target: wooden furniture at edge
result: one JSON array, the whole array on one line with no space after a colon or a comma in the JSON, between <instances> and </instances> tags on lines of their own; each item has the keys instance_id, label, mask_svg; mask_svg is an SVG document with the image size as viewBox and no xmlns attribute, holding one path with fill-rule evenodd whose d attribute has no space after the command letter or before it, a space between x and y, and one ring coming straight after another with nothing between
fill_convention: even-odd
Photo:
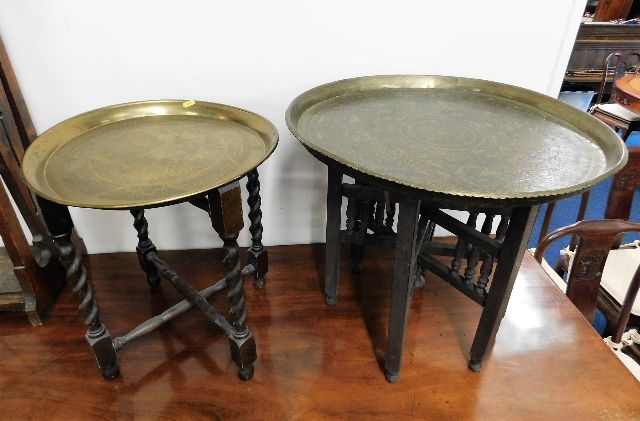
<instances>
[{"instance_id":1,"label":"wooden furniture at edge","mask_svg":"<svg viewBox=\"0 0 640 421\"><path fill-rule=\"evenodd\" d=\"M627 19L635 0L600 0L594 15L594 21L599 22L608 22L612 20L623 19Z\"/></svg>"},{"instance_id":2,"label":"wooden furniture at edge","mask_svg":"<svg viewBox=\"0 0 640 421\"><path fill-rule=\"evenodd\" d=\"M581 238L574 249L575 255L568 276L566 293L569 298L589 322L593 322L598 298L604 292L600 286L601 280L609 251L615 247L617 239L620 235L629 232L640 232L640 224L617 219L595 220L580 221L569 226L558 229L544 237L537 246L535 253L536 261L541 262L548 245L561 238L569 235ZM640 286L640 271L636 270L634 277L631 280L624 301L612 319L613 330L612 334L614 343L620 343L621 339L630 316L632 307Z\"/></svg>"},{"instance_id":3,"label":"wooden furniture at edge","mask_svg":"<svg viewBox=\"0 0 640 421\"><path fill-rule=\"evenodd\" d=\"M5 291L0 290L0 310L9 311L24 311L33 325L40 325L55 303L56 294L64 284L64 271L55 258L51 260L52 241L40 216L38 208L23 180L20 171L20 164L26 148L36 137L35 130L4 46L0 39L0 175L6 187L0 186L0 234L4 243L4 249L0 249L0 268L1 284L7 286ZM11 203L11 198L17 207L33 237L33 246L29 244L19 222L15 211ZM82 250L85 244L77 237Z\"/></svg>"},{"instance_id":4,"label":"wooden furniture at edge","mask_svg":"<svg viewBox=\"0 0 640 421\"><path fill-rule=\"evenodd\" d=\"M622 130L622 138L625 143L631 133L640 129L640 115L626 108L621 100L619 91L614 86L620 77L624 77L628 69L633 67L637 67L640 59L640 53L636 52L625 53L619 52L614 52L607 56L602 67L607 71L602 73L602 79L595 105L591 109L590 113L597 118L616 130ZM609 82L609 73L613 73L611 76L611 99L616 102L603 103L605 89Z\"/></svg>"},{"instance_id":5,"label":"wooden furniture at edge","mask_svg":"<svg viewBox=\"0 0 640 421\"><path fill-rule=\"evenodd\" d=\"M629 159L627 165L619 173L615 175L609 195L605 215L605 219L613 219L628 220L631 212L633 198L636 191L640 186L640 147L633 147L629 149ZM608 293L603 288L599 288L597 307L603 312L609 323L615 322L623 307ZM636 315L630 314L628 324L635 326L640 325L640 317ZM618 238L618 245L620 241Z\"/></svg>"},{"instance_id":6,"label":"wooden furniture at edge","mask_svg":"<svg viewBox=\"0 0 640 421\"><path fill-rule=\"evenodd\" d=\"M625 221L629 219L631 212L633 198L636 191L640 186L640 147L628 147L628 161L624 168L614 176L605 209L604 220L621 220ZM602 288L599 288L599 293L597 299L597 307L604 313L609 326L616 326L623 308L622 303L618 303L613 297ZM547 232L555 203L550 203L546 211L540 234L541 238L539 248L543 241L542 237L548 237ZM589 201L589 195L588 192L582 194L577 222L582 221ZM569 263L565 255L560 257L554 269L560 274L566 273ZM640 326L640 317L630 313L627 323L632 326ZM569 247L574 251L578 242L578 237L573 234L571 243ZM618 247L621 242L621 237L617 236L609 249ZM585 317L593 319L593 315L587 316L591 311L587 311ZM613 334L607 326L606 333Z\"/></svg>"},{"instance_id":7,"label":"wooden furniture at edge","mask_svg":"<svg viewBox=\"0 0 640 421\"><path fill-rule=\"evenodd\" d=\"M608 55L617 51L624 52L640 51L640 25L583 24L580 26L563 81L562 91L592 90L596 91L600 85L602 79L603 65L604 61Z\"/></svg>"}]
</instances>

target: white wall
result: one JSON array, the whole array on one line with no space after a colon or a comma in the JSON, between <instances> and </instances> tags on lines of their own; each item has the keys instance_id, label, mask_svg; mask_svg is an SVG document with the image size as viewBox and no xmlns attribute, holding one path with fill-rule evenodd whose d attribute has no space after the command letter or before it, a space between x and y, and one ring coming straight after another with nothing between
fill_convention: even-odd
<instances>
[{"instance_id":1,"label":"white wall","mask_svg":"<svg viewBox=\"0 0 640 421\"><path fill-rule=\"evenodd\" d=\"M106 105L143 99L190 98L231 104L257 112L277 124L281 141L274 155L261 168L266 245L324 241L326 168L314 160L289 133L284 123L285 108L296 95L321 83L368 74L446 74L497 80L557 96L586 0L540 0L535 2L463 0L448 2L408 1L284 1L179 1L155 0L92 2L80 0L0 0L0 34L8 51L38 132L78 113ZM148 211L153 241L161 248L193 248L220 245L203 212L183 205ZM129 213L72 209L73 218L91 253L134 249L136 241ZM241 236L241 244L247 245L247 232Z\"/></svg>"}]
</instances>

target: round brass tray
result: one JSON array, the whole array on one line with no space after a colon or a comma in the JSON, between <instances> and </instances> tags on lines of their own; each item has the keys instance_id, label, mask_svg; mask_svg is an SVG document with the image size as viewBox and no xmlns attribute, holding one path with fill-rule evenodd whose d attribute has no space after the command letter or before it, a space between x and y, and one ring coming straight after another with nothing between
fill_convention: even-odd
<instances>
[{"instance_id":1,"label":"round brass tray","mask_svg":"<svg viewBox=\"0 0 640 421\"><path fill-rule=\"evenodd\" d=\"M71 118L53 127L38 137L25 153L22 169L28 185L39 196L64 205L103 209L123 209L158 206L177 202L222 186L243 176L264 161L274 150L278 141L278 131L269 121L254 113L230 106L198 101L163 100L121 104L95 110Z\"/></svg>"},{"instance_id":2,"label":"round brass tray","mask_svg":"<svg viewBox=\"0 0 640 421\"><path fill-rule=\"evenodd\" d=\"M539 202L572 194L591 187L623 167L627 159L626 147L614 131L596 119L555 99L529 90L494 82L456 77L399 75L395 76L372 76L338 81L317 87L298 96L290 105L286 114L287 126L300 141L316 154L370 176L430 192L484 199L535 199Z\"/></svg>"}]
</instances>

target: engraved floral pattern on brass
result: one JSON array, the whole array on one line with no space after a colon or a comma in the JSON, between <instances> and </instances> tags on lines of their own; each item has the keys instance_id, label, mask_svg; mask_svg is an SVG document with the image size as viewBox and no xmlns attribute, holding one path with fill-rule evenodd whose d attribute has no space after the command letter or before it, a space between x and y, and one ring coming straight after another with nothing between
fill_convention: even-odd
<instances>
[{"instance_id":1,"label":"engraved floral pattern on brass","mask_svg":"<svg viewBox=\"0 0 640 421\"><path fill-rule=\"evenodd\" d=\"M529 90L493 82L463 78L436 76L371 76L340 81L317 87L298 96L290 105L286 115L288 128L307 147L327 157L368 175L427 191L478 198L503 199L556 197L574 193L592 186L623 167L627 159L626 148L614 131L596 119L557 100Z\"/></svg>"},{"instance_id":2,"label":"engraved floral pattern on brass","mask_svg":"<svg viewBox=\"0 0 640 421\"><path fill-rule=\"evenodd\" d=\"M167 100L122 104L99 109L69 119L44 132L28 149L23 160L23 172L27 182L36 194L52 201L71 206L112 209L158 206L175 202L217 188L243 176L266 159L276 147L278 140L276 128L267 120L256 114L226 105L195 101Z\"/></svg>"}]
</instances>

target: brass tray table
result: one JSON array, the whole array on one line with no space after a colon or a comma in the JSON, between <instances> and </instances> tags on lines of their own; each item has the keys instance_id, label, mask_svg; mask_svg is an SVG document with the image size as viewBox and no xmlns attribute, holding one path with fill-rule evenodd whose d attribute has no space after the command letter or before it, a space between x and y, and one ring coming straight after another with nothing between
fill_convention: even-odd
<instances>
[{"instance_id":1,"label":"brass tray table","mask_svg":"<svg viewBox=\"0 0 640 421\"><path fill-rule=\"evenodd\" d=\"M256 351L253 333L248 329L243 284L244 275L253 275L255 287L263 287L268 267L267 251L262 244L262 234L260 186L257 168L275 149L278 139L277 130L269 121L253 113L230 106L198 101L166 100L138 102L111 106L88 112L66 120L43 133L26 151L22 168L26 181L36 195L43 216L57 247L58 257L67 270L67 277L80 304L79 310L88 328L86 337L104 377L113 378L119 374L117 352L127 343L156 329L162 324L195 307L228 335L232 360L237 364L239 377L246 380L252 377ZM82 256L71 240L73 224L67 206L113 210L130 210L138 238L137 253L148 282L152 287L159 284L161 277L167 278L186 299L163 313L144 322L125 335L113 338L101 320L98 308L86 270L81 264ZM227 277L201 291L196 290L162 260L149 236L144 209L188 202L208 213L213 227L224 242ZM248 264L242 268L237 238L244 225L239 180L247 176L250 229L252 240ZM206 300L212 294L227 290L230 309L229 321Z\"/></svg>"},{"instance_id":2,"label":"brass tray table","mask_svg":"<svg viewBox=\"0 0 640 421\"><path fill-rule=\"evenodd\" d=\"M312 155L328 166L325 291L327 304L336 304L339 284L340 242L350 243L354 271L360 271L365 244L395 247L395 257L385 374L388 381L395 382L399 375L408 309L414 287L422 285L421 269L428 269L481 306L483 310L471 350L469 369L478 371L499 327L540 204L557 200L586 190L621 169L627 161L627 152L620 138L608 127L594 118L559 101L533 91L493 82L455 77L402 75L398 76L373 76L338 81L314 88L298 96L289 106L286 115L287 126ZM431 242L436 224L457 236L456 246ZM445 213L442 209L469 211L466 224ZM346 229L341 231L342 196L347 196ZM452 257L450 267L435 259L436 255ZM355 184L343 184L343 174L355 178ZM493 223L500 217L495 237L491 235ZM396 203L399 210L395 230Z\"/></svg>"}]
</instances>

